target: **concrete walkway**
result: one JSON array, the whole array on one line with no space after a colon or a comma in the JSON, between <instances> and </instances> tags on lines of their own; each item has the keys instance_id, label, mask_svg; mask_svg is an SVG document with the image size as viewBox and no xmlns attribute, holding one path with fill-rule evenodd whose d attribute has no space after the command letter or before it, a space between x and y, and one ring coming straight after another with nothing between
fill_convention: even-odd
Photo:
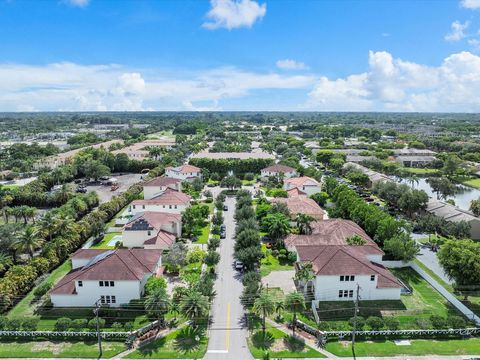
<instances>
[{"instance_id":1,"label":"concrete walkway","mask_svg":"<svg viewBox=\"0 0 480 360\"><path fill-rule=\"evenodd\" d=\"M480 317L479 317L469 309L462 303L452 294L447 290L415 263L412 263L411 266L423 278L443 296L456 308L462 313L469 319L476 323L477 326L480 326Z\"/></svg>"}]
</instances>

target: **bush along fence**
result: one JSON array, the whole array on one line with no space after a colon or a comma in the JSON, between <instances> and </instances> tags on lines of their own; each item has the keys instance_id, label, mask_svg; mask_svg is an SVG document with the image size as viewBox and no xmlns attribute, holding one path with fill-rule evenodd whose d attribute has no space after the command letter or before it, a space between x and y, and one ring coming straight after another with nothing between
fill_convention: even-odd
<instances>
[{"instance_id":1,"label":"bush along fence","mask_svg":"<svg viewBox=\"0 0 480 360\"><path fill-rule=\"evenodd\" d=\"M113 197L110 201L101 205L95 210L80 216L76 219L77 231L74 236L67 238L59 236L52 238L43 248L39 256L34 257L24 264L12 266L4 275L0 280L0 313L5 311L12 307L19 298L29 292L35 284L36 279L51 271L67 260L72 253L82 246L83 243L103 230L106 223L112 219L118 212L132 201L137 198L142 191L142 182L130 186L128 190L121 194ZM163 174L165 168L159 167L151 171L145 180Z\"/></svg>"},{"instance_id":2,"label":"bush along fence","mask_svg":"<svg viewBox=\"0 0 480 360\"><path fill-rule=\"evenodd\" d=\"M76 339L95 338L99 337L96 331L84 331L80 332L64 331L0 331L0 338L25 338L31 339L35 338L60 339L69 338ZM105 332L101 331L100 334L101 338L105 339L116 340L123 340L128 338L132 334L129 332Z\"/></svg>"}]
</instances>

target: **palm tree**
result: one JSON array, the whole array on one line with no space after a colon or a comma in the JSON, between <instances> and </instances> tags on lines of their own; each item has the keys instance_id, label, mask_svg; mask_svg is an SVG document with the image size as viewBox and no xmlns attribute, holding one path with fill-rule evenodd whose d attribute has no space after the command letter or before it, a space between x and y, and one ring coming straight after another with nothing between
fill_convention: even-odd
<instances>
[{"instance_id":1,"label":"palm tree","mask_svg":"<svg viewBox=\"0 0 480 360\"><path fill-rule=\"evenodd\" d=\"M275 302L275 311L277 314L277 318L280 319L281 319L282 312L285 308L285 302L280 300Z\"/></svg>"},{"instance_id":2,"label":"palm tree","mask_svg":"<svg viewBox=\"0 0 480 360\"><path fill-rule=\"evenodd\" d=\"M33 207L27 207L25 210L24 215L25 215L27 219L31 219L34 224L35 222L35 217L36 217L38 212L37 208Z\"/></svg>"},{"instance_id":3,"label":"palm tree","mask_svg":"<svg viewBox=\"0 0 480 360\"><path fill-rule=\"evenodd\" d=\"M71 198L72 194L72 193L69 188L66 184L63 184L60 189L56 192L55 197L58 202L62 204L66 202Z\"/></svg>"},{"instance_id":4,"label":"palm tree","mask_svg":"<svg viewBox=\"0 0 480 360\"><path fill-rule=\"evenodd\" d=\"M262 327L263 335L266 336L266 317L271 314L275 311L275 304L271 295L267 292L262 292L259 297L255 300L252 308L254 313L262 317Z\"/></svg>"},{"instance_id":5,"label":"palm tree","mask_svg":"<svg viewBox=\"0 0 480 360\"><path fill-rule=\"evenodd\" d=\"M9 224L8 223L9 221L9 217L11 214L12 208L6 206L1 209L1 210L3 217L4 215L5 223Z\"/></svg>"},{"instance_id":6,"label":"palm tree","mask_svg":"<svg viewBox=\"0 0 480 360\"><path fill-rule=\"evenodd\" d=\"M267 225L267 228L270 235L274 240L280 240L283 236L287 235L290 229L290 225L289 220L286 216L280 213L268 214L264 219L264 221Z\"/></svg>"},{"instance_id":7,"label":"palm tree","mask_svg":"<svg viewBox=\"0 0 480 360\"><path fill-rule=\"evenodd\" d=\"M42 217L40 221L40 227L43 231L45 236L49 238L49 241L51 241L53 237L53 236L57 231L59 229L59 225L60 219L51 211L47 211Z\"/></svg>"},{"instance_id":8,"label":"palm tree","mask_svg":"<svg viewBox=\"0 0 480 360\"><path fill-rule=\"evenodd\" d=\"M312 263L308 262L304 263L302 263L295 275L295 279L303 283L303 290L305 293L305 289L309 281L313 280L316 277L313 273L313 267Z\"/></svg>"},{"instance_id":9,"label":"palm tree","mask_svg":"<svg viewBox=\"0 0 480 360\"><path fill-rule=\"evenodd\" d=\"M208 311L209 305L208 298L197 291L192 290L188 292L186 296L184 297L181 309L184 314L191 320L193 326L196 326L197 320L206 315Z\"/></svg>"},{"instance_id":10,"label":"palm tree","mask_svg":"<svg viewBox=\"0 0 480 360\"><path fill-rule=\"evenodd\" d=\"M310 215L304 214L298 214L296 218L296 225L299 230L299 233L305 235L311 234L312 230L311 223L314 219Z\"/></svg>"},{"instance_id":11,"label":"palm tree","mask_svg":"<svg viewBox=\"0 0 480 360\"><path fill-rule=\"evenodd\" d=\"M149 148L149 154L152 158L156 159L162 154L162 150L161 148L156 146L153 146Z\"/></svg>"},{"instance_id":12,"label":"palm tree","mask_svg":"<svg viewBox=\"0 0 480 360\"><path fill-rule=\"evenodd\" d=\"M293 313L293 319L292 326L293 334L295 337L295 330L297 313L303 311L305 308L305 301L304 297L301 293L297 292L292 292L287 295L285 299L285 307L289 312Z\"/></svg>"},{"instance_id":13,"label":"palm tree","mask_svg":"<svg viewBox=\"0 0 480 360\"><path fill-rule=\"evenodd\" d=\"M170 301L167 293L164 288L158 288L152 293L147 296L145 300L145 308L149 314L154 315L158 319L159 323L163 324L165 314L169 311L170 305Z\"/></svg>"},{"instance_id":14,"label":"palm tree","mask_svg":"<svg viewBox=\"0 0 480 360\"><path fill-rule=\"evenodd\" d=\"M0 252L0 274L6 271L9 267L13 265L13 261L12 257L2 252Z\"/></svg>"},{"instance_id":15,"label":"palm tree","mask_svg":"<svg viewBox=\"0 0 480 360\"><path fill-rule=\"evenodd\" d=\"M73 218L66 216L68 217L62 218L60 218L58 222L59 233L65 238L70 240L78 238L79 234L79 226L75 221Z\"/></svg>"},{"instance_id":16,"label":"palm tree","mask_svg":"<svg viewBox=\"0 0 480 360\"><path fill-rule=\"evenodd\" d=\"M176 322L178 316L180 312L180 308L179 303L178 301L171 301L170 304L169 311L174 315L174 319L172 319Z\"/></svg>"},{"instance_id":17,"label":"palm tree","mask_svg":"<svg viewBox=\"0 0 480 360\"><path fill-rule=\"evenodd\" d=\"M37 229L31 225L27 225L24 230L19 236L19 237L15 242L13 246L15 250L21 253L28 253L33 258L34 251L38 248L43 244L44 240L40 235Z\"/></svg>"}]
</instances>

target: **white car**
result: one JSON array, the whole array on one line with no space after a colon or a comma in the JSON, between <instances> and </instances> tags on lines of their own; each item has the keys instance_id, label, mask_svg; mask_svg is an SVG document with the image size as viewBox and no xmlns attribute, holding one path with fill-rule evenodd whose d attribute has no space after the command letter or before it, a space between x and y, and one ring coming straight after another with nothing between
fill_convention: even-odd
<instances>
[{"instance_id":1,"label":"white car","mask_svg":"<svg viewBox=\"0 0 480 360\"><path fill-rule=\"evenodd\" d=\"M236 260L235 263L235 269L238 270L243 270L244 267L243 262Z\"/></svg>"}]
</instances>

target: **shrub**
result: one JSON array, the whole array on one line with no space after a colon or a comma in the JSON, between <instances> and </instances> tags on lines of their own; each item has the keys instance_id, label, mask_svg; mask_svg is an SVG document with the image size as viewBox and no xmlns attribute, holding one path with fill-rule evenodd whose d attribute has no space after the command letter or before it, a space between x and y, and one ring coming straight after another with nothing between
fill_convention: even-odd
<instances>
[{"instance_id":1,"label":"shrub","mask_svg":"<svg viewBox=\"0 0 480 360\"><path fill-rule=\"evenodd\" d=\"M167 285L165 278L161 277L151 276L147 281L145 285L145 294L148 295L153 293L159 289L166 289Z\"/></svg>"},{"instance_id":2,"label":"shrub","mask_svg":"<svg viewBox=\"0 0 480 360\"><path fill-rule=\"evenodd\" d=\"M244 178L244 180L250 181L254 180L255 177L253 173L245 173Z\"/></svg>"},{"instance_id":3,"label":"shrub","mask_svg":"<svg viewBox=\"0 0 480 360\"><path fill-rule=\"evenodd\" d=\"M444 329L448 327L447 320L444 318L438 315L433 315L431 316L430 317L430 321L434 329Z\"/></svg>"},{"instance_id":4,"label":"shrub","mask_svg":"<svg viewBox=\"0 0 480 360\"><path fill-rule=\"evenodd\" d=\"M292 263L296 261L297 259L297 253L295 251L291 251L289 252L288 253L287 258L290 263Z\"/></svg>"},{"instance_id":5,"label":"shrub","mask_svg":"<svg viewBox=\"0 0 480 360\"><path fill-rule=\"evenodd\" d=\"M132 322L126 322L124 325L124 330L128 332L132 331L134 327Z\"/></svg>"},{"instance_id":6,"label":"shrub","mask_svg":"<svg viewBox=\"0 0 480 360\"><path fill-rule=\"evenodd\" d=\"M281 249L280 251L279 249L279 254L284 255L288 254L287 253L287 250L285 249Z\"/></svg>"},{"instance_id":7,"label":"shrub","mask_svg":"<svg viewBox=\"0 0 480 360\"><path fill-rule=\"evenodd\" d=\"M9 322L8 318L5 316L0 316L0 331L2 330L6 330Z\"/></svg>"},{"instance_id":8,"label":"shrub","mask_svg":"<svg viewBox=\"0 0 480 360\"><path fill-rule=\"evenodd\" d=\"M200 262L202 262L205 256L206 252L200 249L201 248L195 247L197 248L190 249L187 254L187 262L190 264Z\"/></svg>"},{"instance_id":9,"label":"shrub","mask_svg":"<svg viewBox=\"0 0 480 360\"><path fill-rule=\"evenodd\" d=\"M272 250L272 256L274 257L278 257L279 253L279 251L275 249L276 250Z\"/></svg>"},{"instance_id":10,"label":"shrub","mask_svg":"<svg viewBox=\"0 0 480 360\"><path fill-rule=\"evenodd\" d=\"M259 283L261 280L261 274L255 271L250 271L246 273L245 273L242 279L242 284L245 286L250 283Z\"/></svg>"},{"instance_id":11,"label":"shrub","mask_svg":"<svg viewBox=\"0 0 480 360\"><path fill-rule=\"evenodd\" d=\"M398 330L400 326L400 322L397 318L393 317L387 317L384 319L385 327L389 330Z\"/></svg>"},{"instance_id":12,"label":"shrub","mask_svg":"<svg viewBox=\"0 0 480 360\"><path fill-rule=\"evenodd\" d=\"M88 323L89 322L85 319L74 319L72 322L71 327L76 330L79 331L80 331L86 328Z\"/></svg>"},{"instance_id":13,"label":"shrub","mask_svg":"<svg viewBox=\"0 0 480 360\"><path fill-rule=\"evenodd\" d=\"M216 250L220 245L220 239L216 237L212 237L214 238L210 238L208 243L207 247L209 251L212 250Z\"/></svg>"},{"instance_id":14,"label":"shrub","mask_svg":"<svg viewBox=\"0 0 480 360\"><path fill-rule=\"evenodd\" d=\"M318 327L319 330L323 331L327 331L331 330L331 327L329 322L323 321L319 323L317 327Z\"/></svg>"},{"instance_id":15,"label":"shrub","mask_svg":"<svg viewBox=\"0 0 480 360\"><path fill-rule=\"evenodd\" d=\"M17 319L12 319L8 321L7 325L7 329L12 331L16 331L20 330L21 324L21 320Z\"/></svg>"},{"instance_id":16,"label":"shrub","mask_svg":"<svg viewBox=\"0 0 480 360\"><path fill-rule=\"evenodd\" d=\"M51 288L52 287L52 283L50 282L45 282L41 284L36 288L35 289L33 293L35 297L41 297L47 293Z\"/></svg>"},{"instance_id":17,"label":"shrub","mask_svg":"<svg viewBox=\"0 0 480 360\"><path fill-rule=\"evenodd\" d=\"M57 320L55 324L55 330L60 331L67 331L70 327L71 329L72 322L71 318L63 317Z\"/></svg>"},{"instance_id":18,"label":"shrub","mask_svg":"<svg viewBox=\"0 0 480 360\"><path fill-rule=\"evenodd\" d=\"M96 330L97 325L97 321L96 318L92 318L92 319L88 321L88 328L92 330ZM105 319L99 318L99 327L102 328L105 326Z\"/></svg>"},{"instance_id":19,"label":"shrub","mask_svg":"<svg viewBox=\"0 0 480 360\"><path fill-rule=\"evenodd\" d=\"M459 316L449 316L447 320L450 327L456 329L460 328L464 328L466 327L466 323L465 319Z\"/></svg>"},{"instance_id":20,"label":"shrub","mask_svg":"<svg viewBox=\"0 0 480 360\"><path fill-rule=\"evenodd\" d=\"M25 331L36 331L38 326L38 319L34 318L27 318L23 320L22 325L22 329Z\"/></svg>"},{"instance_id":21,"label":"shrub","mask_svg":"<svg viewBox=\"0 0 480 360\"><path fill-rule=\"evenodd\" d=\"M211 233L214 235L220 235L221 231L221 229L219 225L214 225L212 228Z\"/></svg>"},{"instance_id":22,"label":"shrub","mask_svg":"<svg viewBox=\"0 0 480 360\"><path fill-rule=\"evenodd\" d=\"M114 322L111 327L112 327L114 330L119 331L123 330L123 326L122 323L118 322Z\"/></svg>"},{"instance_id":23,"label":"shrub","mask_svg":"<svg viewBox=\"0 0 480 360\"><path fill-rule=\"evenodd\" d=\"M382 318L375 316L371 316L366 320L366 324L373 330L379 330L383 328L384 324L384 322Z\"/></svg>"},{"instance_id":24,"label":"shrub","mask_svg":"<svg viewBox=\"0 0 480 360\"><path fill-rule=\"evenodd\" d=\"M425 319L418 319L415 321L418 328L421 329L429 329L431 325L429 320Z\"/></svg>"},{"instance_id":25,"label":"shrub","mask_svg":"<svg viewBox=\"0 0 480 360\"><path fill-rule=\"evenodd\" d=\"M362 330L364 327L366 323L365 319L361 316L357 316L356 322L357 326L357 330ZM349 319L349 323L353 330L354 324L354 317L353 317Z\"/></svg>"}]
</instances>

